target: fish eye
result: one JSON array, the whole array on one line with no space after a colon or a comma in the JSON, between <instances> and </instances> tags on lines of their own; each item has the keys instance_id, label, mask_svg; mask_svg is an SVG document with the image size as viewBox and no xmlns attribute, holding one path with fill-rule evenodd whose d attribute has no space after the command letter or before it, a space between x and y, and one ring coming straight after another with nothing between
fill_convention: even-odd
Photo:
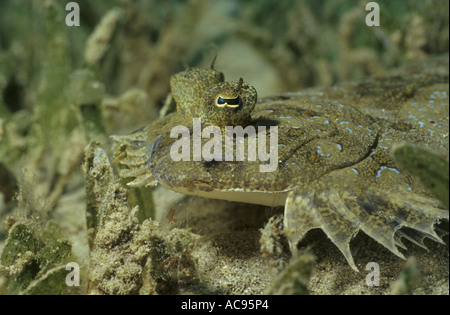
<instances>
[{"instance_id":1,"label":"fish eye","mask_svg":"<svg viewBox=\"0 0 450 315\"><path fill-rule=\"evenodd\" d=\"M242 105L242 101L240 97L241 96L238 96L234 98L226 98L219 96L218 96L215 101L215 106L220 107L225 107L236 108Z\"/></svg>"}]
</instances>

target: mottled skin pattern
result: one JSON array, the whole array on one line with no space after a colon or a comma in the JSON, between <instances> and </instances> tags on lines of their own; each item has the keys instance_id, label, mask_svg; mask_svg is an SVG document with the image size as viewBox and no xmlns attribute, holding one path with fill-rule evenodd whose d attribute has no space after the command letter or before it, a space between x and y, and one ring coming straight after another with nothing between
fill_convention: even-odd
<instances>
[{"instance_id":1,"label":"mottled skin pattern","mask_svg":"<svg viewBox=\"0 0 450 315\"><path fill-rule=\"evenodd\" d=\"M298 243L310 229L321 228L342 253L352 268L357 271L350 249L350 240L361 230L398 256L404 258L397 246L404 248L402 237L421 246L425 237L442 243L433 226L441 220L448 221L449 213L422 185L396 166L390 151L394 143L408 142L430 150L448 158L449 106L448 57L442 57L407 67L384 77L340 84L330 88L319 88L264 98L257 103L256 91L251 85L241 82L224 82L223 74L214 70L191 69L171 77L172 92L177 104L177 111L128 136L114 136L116 159L128 168L120 170L120 176L136 178L128 185L135 186L161 184L173 190L194 195L275 206L285 205L284 227L292 252L296 251ZM221 128L228 125L278 126L278 169L274 172L265 173L258 170L261 162L237 161L173 161L169 154L171 145L178 139L169 138L170 130L177 125L185 125L192 131L192 120L195 116L202 118L202 127L215 124ZM219 97L239 105L217 107ZM402 227L409 228L407 232Z\"/></svg>"}]
</instances>

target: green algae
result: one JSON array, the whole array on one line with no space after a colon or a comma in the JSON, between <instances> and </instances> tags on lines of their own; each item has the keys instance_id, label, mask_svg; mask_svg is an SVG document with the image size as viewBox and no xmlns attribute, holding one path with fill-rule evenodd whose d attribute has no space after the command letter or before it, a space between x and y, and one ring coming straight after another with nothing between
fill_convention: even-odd
<instances>
[{"instance_id":1,"label":"green algae","mask_svg":"<svg viewBox=\"0 0 450 315\"><path fill-rule=\"evenodd\" d=\"M414 291L420 284L420 282L423 276L423 270L414 257L410 257L406 262L400 274L399 279L392 284L391 289L391 295L412 295Z\"/></svg>"},{"instance_id":2,"label":"green algae","mask_svg":"<svg viewBox=\"0 0 450 315\"><path fill-rule=\"evenodd\" d=\"M80 125L83 126L86 139L100 139L105 141L106 130L105 129L101 112L100 105L104 95L104 86L96 77L93 71L87 69L75 70L71 75L69 83L65 89L69 103L73 104L79 114Z\"/></svg>"},{"instance_id":3,"label":"green algae","mask_svg":"<svg viewBox=\"0 0 450 315\"><path fill-rule=\"evenodd\" d=\"M31 283L28 287L23 293L25 295L53 295L70 294L72 295L81 293L77 290L67 286L65 282L66 277L68 272L65 266L60 266L54 268L50 270L45 274L37 280Z\"/></svg>"},{"instance_id":4,"label":"green algae","mask_svg":"<svg viewBox=\"0 0 450 315\"><path fill-rule=\"evenodd\" d=\"M410 144L403 144L395 147L393 153L396 163L412 175L420 180L424 186L428 188L442 203L448 210L449 206L449 162L438 155Z\"/></svg>"},{"instance_id":5,"label":"green algae","mask_svg":"<svg viewBox=\"0 0 450 315\"><path fill-rule=\"evenodd\" d=\"M46 294L49 292L56 294L63 294L66 290L65 279L67 272L63 274L59 273L56 279L53 275L54 280L59 284L50 288L46 286L47 273L53 273L55 269L65 268L65 264L72 255L72 244L66 240L54 240L54 234L55 226L51 223L41 230L35 230L29 226L30 224L18 222L11 227L0 261L3 268L7 283L6 293L16 293L27 294L27 292L33 292L33 294Z\"/></svg>"},{"instance_id":6,"label":"green algae","mask_svg":"<svg viewBox=\"0 0 450 315\"><path fill-rule=\"evenodd\" d=\"M304 252L293 258L284 271L275 279L267 293L277 295L309 295L308 285L314 269L315 256L307 252Z\"/></svg>"},{"instance_id":7,"label":"green algae","mask_svg":"<svg viewBox=\"0 0 450 315\"><path fill-rule=\"evenodd\" d=\"M28 251L35 251L35 240L30 230L26 225L22 224L17 224L9 233L8 243L6 244L1 257L1 263L6 266L11 265L17 261L17 259Z\"/></svg>"}]
</instances>

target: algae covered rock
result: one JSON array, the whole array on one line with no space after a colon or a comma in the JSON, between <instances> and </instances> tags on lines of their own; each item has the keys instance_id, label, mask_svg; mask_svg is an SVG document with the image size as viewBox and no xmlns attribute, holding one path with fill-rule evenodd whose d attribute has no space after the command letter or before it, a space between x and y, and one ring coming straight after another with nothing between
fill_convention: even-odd
<instances>
[{"instance_id":1,"label":"algae covered rock","mask_svg":"<svg viewBox=\"0 0 450 315\"><path fill-rule=\"evenodd\" d=\"M88 147L86 161L87 215L88 231L90 238L90 262L88 280L88 294L137 294L142 284L142 275L146 259L150 251L151 224L140 225L137 216L139 206L131 207L128 201L128 193L122 186L114 175L110 162L105 152L94 142Z\"/></svg>"},{"instance_id":2,"label":"algae covered rock","mask_svg":"<svg viewBox=\"0 0 450 315\"><path fill-rule=\"evenodd\" d=\"M69 241L55 238L55 233L45 233L50 230L54 232L55 227L51 223L42 229L37 229L32 222L17 222L9 230L7 241L3 250L0 261L1 273L6 280L4 291L10 294L14 293L25 294L72 294L77 292L79 288L67 286L66 281L67 271L65 270L67 262L73 259L72 252L72 246Z\"/></svg>"}]
</instances>

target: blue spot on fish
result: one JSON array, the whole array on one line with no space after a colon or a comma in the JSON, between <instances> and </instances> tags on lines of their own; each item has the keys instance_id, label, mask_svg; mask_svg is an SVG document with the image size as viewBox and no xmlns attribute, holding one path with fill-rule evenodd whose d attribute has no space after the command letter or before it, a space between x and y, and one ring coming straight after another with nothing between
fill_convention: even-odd
<instances>
[{"instance_id":1,"label":"blue spot on fish","mask_svg":"<svg viewBox=\"0 0 450 315\"><path fill-rule=\"evenodd\" d=\"M353 132L350 128L346 127L345 128L346 130L353 134L357 135L357 134Z\"/></svg>"},{"instance_id":2,"label":"blue spot on fish","mask_svg":"<svg viewBox=\"0 0 450 315\"><path fill-rule=\"evenodd\" d=\"M385 166L381 166L379 170L377 172L376 178L379 178L381 176L381 172L385 169L387 169L393 171L398 174L400 174L400 172L395 168L393 168Z\"/></svg>"}]
</instances>

